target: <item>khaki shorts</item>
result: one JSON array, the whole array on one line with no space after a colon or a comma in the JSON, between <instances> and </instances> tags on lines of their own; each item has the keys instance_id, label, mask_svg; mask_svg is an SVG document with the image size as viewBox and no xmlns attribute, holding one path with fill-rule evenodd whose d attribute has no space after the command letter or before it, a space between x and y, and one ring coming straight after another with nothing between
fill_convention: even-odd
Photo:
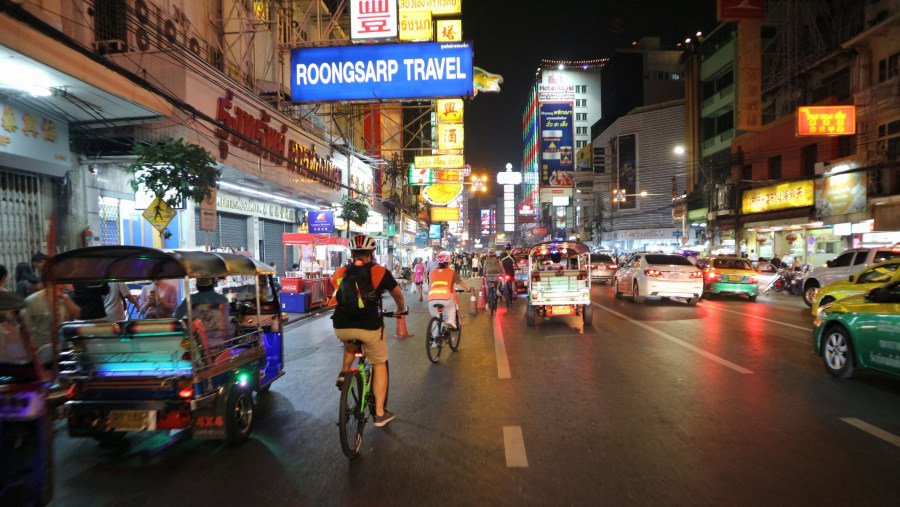
<instances>
[{"instance_id":1,"label":"khaki shorts","mask_svg":"<svg viewBox=\"0 0 900 507\"><path fill-rule=\"evenodd\" d=\"M383 328L376 330L370 330L349 328L347 329L334 329L335 333L338 339L344 342L355 340L363 342L365 349L368 362L372 364L380 364L385 363L388 359L388 348L386 342L383 337Z\"/></svg>"}]
</instances>

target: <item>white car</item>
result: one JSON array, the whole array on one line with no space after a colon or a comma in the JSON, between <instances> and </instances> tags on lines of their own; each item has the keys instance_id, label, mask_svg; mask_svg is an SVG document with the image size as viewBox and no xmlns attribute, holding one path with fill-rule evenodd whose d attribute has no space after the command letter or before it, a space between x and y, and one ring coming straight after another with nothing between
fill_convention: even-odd
<instances>
[{"instance_id":1,"label":"white car","mask_svg":"<svg viewBox=\"0 0 900 507\"><path fill-rule=\"evenodd\" d=\"M843 252L837 257L828 261L825 265L814 268L805 277L803 289L803 298L805 303L811 307L821 287L834 282L846 280L850 276L876 264L889 260L900 257L900 243L899 245L851 249Z\"/></svg>"},{"instance_id":2,"label":"white car","mask_svg":"<svg viewBox=\"0 0 900 507\"><path fill-rule=\"evenodd\" d=\"M679 255L654 253L640 253L631 258L624 266L617 271L612 283L615 296L620 298L624 295L629 295L635 303L643 303L647 297L682 298L690 305L696 305L702 295L704 286L702 271L694 265L685 257Z\"/></svg>"}]
</instances>

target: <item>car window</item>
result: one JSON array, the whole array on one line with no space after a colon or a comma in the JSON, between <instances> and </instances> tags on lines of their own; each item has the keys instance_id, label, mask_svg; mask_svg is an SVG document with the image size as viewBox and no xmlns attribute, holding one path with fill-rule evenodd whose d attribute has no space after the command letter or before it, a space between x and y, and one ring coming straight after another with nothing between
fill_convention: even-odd
<instances>
[{"instance_id":1,"label":"car window","mask_svg":"<svg viewBox=\"0 0 900 507\"><path fill-rule=\"evenodd\" d=\"M858 265L863 264L865 263L867 258L868 258L868 251L859 251L861 252L857 252L857 254L853 262L853 265Z\"/></svg>"},{"instance_id":2,"label":"car window","mask_svg":"<svg viewBox=\"0 0 900 507\"><path fill-rule=\"evenodd\" d=\"M857 283L883 283L889 281L896 270L899 264L886 264L886 265L864 271L857 277Z\"/></svg>"},{"instance_id":3,"label":"car window","mask_svg":"<svg viewBox=\"0 0 900 507\"><path fill-rule=\"evenodd\" d=\"M900 251L883 250L876 251L873 263L878 263L882 262L896 258L900 258Z\"/></svg>"},{"instance_id":4,"label":"car window","mask_svg":"<svg viewBox=\"0 0 900 507\"><path fill-rule=\"evenodd\" d=\"M590 259L591 263L613 263L612 259L609 255L601 254L591 254Z\"/></svg>"},{"instance_id":5,"label":"car window","mask_svg":"<svg viewBox=\"0 0 900 507\"><path fill-rule=\"evenodd\" d=\"M742 259L715 259L713 263L713 268L724 269L737 269L752 270L750 263L746 260Z\"/></svg>"},{"instance_id":6,"label":"car window","mask_svg":"<svg viewBox=\"0 0 900 507\"><path fill-rule=\"evenodd\" d=\"M843 267L850 266L853 259L856 254L855 250L843 253L837 257L832 261L832 267Z\"/></svg>"},{"instance_id":7,"label":"car window","mask_svg":"<svg viewBox=\"0 0 900 507\"><path fill-rule=\"evenodd\" d=\"M694 266L687 258L677 255L656 254L646 255L647 264L658 265L679 265Z\"/></svg>"}]
</instances>

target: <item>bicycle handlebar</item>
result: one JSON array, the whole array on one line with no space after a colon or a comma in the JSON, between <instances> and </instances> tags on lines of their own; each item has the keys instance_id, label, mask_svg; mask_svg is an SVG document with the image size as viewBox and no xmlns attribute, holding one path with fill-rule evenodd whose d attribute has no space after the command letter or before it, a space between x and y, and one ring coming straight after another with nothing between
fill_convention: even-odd
<instances>
[{"instance_id":1,"label":"bicycle handlebar","mask_svg":"<svg viewBox=\"0 0 900 507\"><path fill-rule=\"evenodd\" d=\"M404 311L400 312L395 311L393 312L382 312L381 316L387 318L396 318L410 314L409 313L409 308L407 307Z\"/></svg>"}]
</instances>

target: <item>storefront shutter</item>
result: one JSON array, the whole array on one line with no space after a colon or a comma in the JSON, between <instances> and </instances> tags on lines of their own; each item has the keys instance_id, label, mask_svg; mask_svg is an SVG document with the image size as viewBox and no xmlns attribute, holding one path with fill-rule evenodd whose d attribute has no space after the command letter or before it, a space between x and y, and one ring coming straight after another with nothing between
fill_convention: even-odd
<instances>
[{"instance_id":1,"label":"storefront shutter","mask_svg":"<svg viewBox=\"0 0 900 507\"><path fill-rule=\"evenodd\" d=\"M286 255L284 262L289 268L293 263L293 247L285 253L283 249L283 233L292 231L291 225L281 222L265 220L261 220L263 227L264 248L263 257L263 261L267 263L275 262L279 272L279 276L283 276L285 269L283 263L283 255Z\"/></svg>"},{"instance_id":2,"label":"storefront shutter","mask_svg":"<svg viewBox=\"0 0 900 507\"><path fill-rule=\"evenodd\" d=\"M237 250L251 250L248 244L247 225L247 221L250 217L221 213L219 215L219 234L221 242L221 247L231 247Z\"/></svg>"},{"instance_id":3,"label":"storefront shutter","mask_svg":"<svg viewBox=\"0 0 900 507\"><path fill-rule=\"evenodd\" d=\"M204 245L213 248L217 248L221 246L219 231L204 231L200 229L200 213L198 211L194 213L195 220L196 242L197 245ZM221 221L219 220L220 226L221 228Z\"/></svg>"},{"instance_id":4,"label":"storefront shutter","mask_svg":"<svg viewBox=\"0 0 900 507\"><path fill-rule=\"evenodd\" d=\"M40 250L43 242L42 225L44 221L41 199L41 178L36 176L0 170L0 262L9 270L8 289L13 289L15 268L19 262L30 262L32 255Z\"/></svg>"}]
</instances>

